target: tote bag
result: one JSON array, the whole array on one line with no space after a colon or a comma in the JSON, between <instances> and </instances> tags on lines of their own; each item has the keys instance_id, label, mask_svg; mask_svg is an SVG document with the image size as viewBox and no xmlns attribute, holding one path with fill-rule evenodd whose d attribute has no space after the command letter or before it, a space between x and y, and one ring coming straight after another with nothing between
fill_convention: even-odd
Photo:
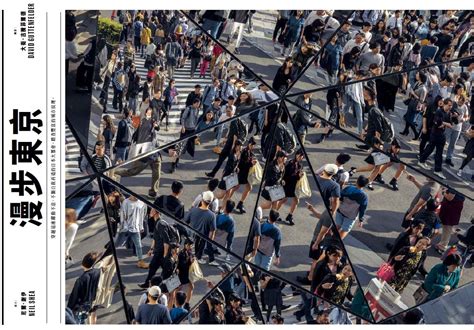
<instances>
[{"instance_id":1,"label":"tote bag","mask_svg":"<svg viewBox=\"0 0 474 330\"><path fill-rule=\"evenodd\" d=\"M259 162L256 163L250 168L247 179L250 185L254 185L259 184L262 180L263 174L263 170Z\"/></svg>"},{"instance_id":2,"label":"tote bag","mask_svg":"<svg viewBox=\"0 0 474 330\"><path fill-rule=\"evenodd\" d=\"M295 189L295 195L298 199L305 198L310 198L312 194L311 191L309 183L307 177L306 173L303 172L303 176L298 180Z\"/></svg>"}]
</instances>

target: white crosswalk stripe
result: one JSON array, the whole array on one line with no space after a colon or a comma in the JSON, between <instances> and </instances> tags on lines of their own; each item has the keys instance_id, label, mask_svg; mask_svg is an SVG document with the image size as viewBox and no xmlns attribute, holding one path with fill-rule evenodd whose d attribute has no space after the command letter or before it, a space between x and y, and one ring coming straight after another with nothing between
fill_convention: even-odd
<instances>
[{"instance_id":1,"label":"white crosswalk stripe","mask_svg":"<svg viewBox=\"0 0 474 330\"><path fill-rule=\"evenodd\" d=\"M78 161L80 157L80 147L67 124L66 123L65 132L65 163L66 177L79 174L80 172Z\"/></svg>"},{"instance_id":2,"label":"white crosswalk stripe","mask_svg":"<svg viewBox=\"0 0 474 330\"><path fill-rule=\"evenodd\" d=\"M178 125L181 112L184 108L186 99L189 93L193 91L196 84L200 84L203 88L208 84L212 82L208 72L207 78L195 78L199 76L198 68L196 71L195 76L192 80L190 77L190 61L187 61L183 68L177 68L175 72L174 77L179 94L178 97L178 104L173 104L169 116L169 122L171 126ZM146 81L147 71L144 67L145 59L138 54L135 57L136 70L140 77L142 83ZM111 85L108 92L107 113L112 114L119 114L119 110L114 109L112 104L113 98L113 89ZM142 100L142 93L140 92L138 100Z\"/></svg>"}]
</instances>

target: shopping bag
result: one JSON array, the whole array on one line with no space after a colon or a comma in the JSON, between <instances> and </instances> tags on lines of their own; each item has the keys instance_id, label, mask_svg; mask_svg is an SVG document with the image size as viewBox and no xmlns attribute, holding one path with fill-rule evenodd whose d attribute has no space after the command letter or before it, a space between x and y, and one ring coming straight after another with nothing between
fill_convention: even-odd
<instances>
[{"instance_id":1,"label":"shopping bag","mask_svg":"<svg viewBox=\"0 0 474 330\"><path fill-rule=\"evenodd\" d=\"M250 185L254 185L259 184L262 180L263 174L263 170L259 162L256 162L255 165L252 166L249 171L247 179Z\"/></svg>"},{"instance_id":2,"label":"shopping bag","mask_svg":"<svg viewBox=\"0 0 474 330\"><path fill-rule=\"evenodd\" d=\"M429 294L423 287L423 285L420 285L416 291L414 292L413 296L417 305L422 303L428 298Z\"/></svg>"},{"instance_id":3,"label":"shopping bag","mask_svg":"<svg viewBox=\"0 0 474 330\"><path fill-rule=\"evenodd\" d=\"M239 184L238 180L238 176L235 172L227 176L223 177L223 180L225 181L226 191L235 187Z\"/></svg>"},{"instance_id":4,"label":"shopping bag","mask_svg":"<svg viewBox=\"0 0 474 330\"><path fill-rule=\"evenodd\" d=\"M295 195L298 199L305 198L310 198L312 194L311 191L309 183L305 172L303 172L303 176L298 180L295 189Z\"/></svg>"},{"instance_id":5,"label":"shopping bag","mask_svg":"<svg viewBox=\"0 0 474 330\"><path fill-rule=\"evenodd\" d=\"M169 293L173 291L181 285L181 283L177 274L173 274L172 276L167 279L163 281L163 283L166 287Z\"/></svg>"},{"instance_id":6,"label":"shopping bag","mask_svg":"<svg viewBox=\"0 0 474 330\"><path fill-rule=\"evenodd\" d=\"M386 282L390 281L395 275L395 272L392 266L388 263L383 263L379 268L376 274L379 279Z\"/></svg>"},{"instance_id":7,"label":"shopping bag","mask_svg":"<svg viewBox=\"0 0 474 330\"><path fill-rule=\"evenodd\" d=\"M272 203L273 202L278 201L286 197L284 189L282 185L273 185L275 186L265 188L268 190Z\"/></svg>"},{"instance_id":8,"label":"shopping bag","mask_svg":"<svg viewBox=\"0 0 474 330\"><path fill-rule=\"evenodd\" d=\"M196 261L198 260L194 260L191 264L189 268L189 279L191 283L194 283L204 278L202 271L198 262Z\"/></svg>"}]
</instances>

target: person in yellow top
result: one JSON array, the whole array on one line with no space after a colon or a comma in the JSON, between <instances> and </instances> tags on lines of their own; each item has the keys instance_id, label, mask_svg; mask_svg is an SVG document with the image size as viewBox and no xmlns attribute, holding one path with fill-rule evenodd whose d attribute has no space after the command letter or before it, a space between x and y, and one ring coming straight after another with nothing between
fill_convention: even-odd
<instances>
[{"instance_id":1,"label":"person in yellow top","mask_svg":"<svg viewBox=\"0 0 474 330\"><path fill-rule=\"evenodd\" d=\"M150 44L151 40L151 30L148 25L148 23L144 23L144 27L141 33L140 42L141 40L141 57L144 57L144 51L146 47Z\"/></svg>"}]
</instances>

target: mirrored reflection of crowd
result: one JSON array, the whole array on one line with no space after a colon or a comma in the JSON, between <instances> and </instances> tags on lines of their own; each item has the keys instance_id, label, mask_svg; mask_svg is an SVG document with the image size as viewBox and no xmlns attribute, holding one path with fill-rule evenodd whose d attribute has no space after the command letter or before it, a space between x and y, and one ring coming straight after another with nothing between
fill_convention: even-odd
<instances>
[{"instance_id":1,"label":"mirrored reflection of crowd","mask_svg":"<svg viewBox=\"0 0 474 330\"><path fill-rule=\"evenodd\" d=\"M231 252L236 228L232 213L252 215L253 207L245 204L246 198L262 184L259 206L253 219L245 254L248 260L267 272L290 256L281 255L281 245L285 238L278 223L297 225L300 220L295 214L302 199L312 197L302 146L312 128L326 128L318 142L322 143L332 135L335 127L348 127L351 107L356 123L357 133L366 143L357 146L367 150L366 166L348 169L351 156L339 154L334 163L324 164L316 171L317 195L321 194L321 208L305 203L309 213L318 219L309 247L310 268L298 281L323 300L290 286L293 294L302 298L293 316L310 324L351 323L347 312L332 305L344 306L356 315L367 313L362 291L356 289L356 276L341 243L356 225L361 228L370 209L369 196L374 184L384 184L382 173L393 165L398 169L388 186L398 191L398 181L406 169L399 158L401 146L385 113L393 111L398 93L406 94L405 136L412 131L420 143L420 167L435 149L435 173L442 178L443 148L449 144L445 162L449 166L462 131L466 134L465 157L459 173L472 160L471 93L473 62L459 64L463 73L454 73L454 65L442 64L411 73L334 87L327 92L328 124L318 120L307 111L312 110L312 93L301 95L296 101L300 109L292 116L293 130L285 113L281 116L277 103L252 112L253 108L278 98L265 84L249 82L254 78L237 61L178 12L129 10L114 12L114 19L122 25L120 44L110 51L105 45L99 45L97 53L105 52L107 60L101 65L101 102L104 114L91 163L83 156L81 169L84 174L94 174L93 166L100 171L158 148L160 139L175 127L183 140L164 150L104 174L118 181L123 177L136 176L149 166L152 171L148 193L158 210L104 181L107 212L116 249L126 245L137 258L137 267L143 269L143 282L137 283L144 293L138 306L128 306L129 320L136 324L169 324L197 320L202 324L249 324L256 321L278 324L284 323L283 290L288 284L257 269L238 267L234 274L231 255L209 242L214 240ZM361 30L354 31L353 23L346 22L325 48L317 64L334 84L352 81L472 54L472 47L463 48L472 37L465 33L474 21L471 17L456 17L452 10L432 18L413 12L363 11ZM400 295L417 271L426 277L415 298L418 303L439 297L457 287L464 267L471 258L474 243L471 230L460 236L456 247L450 245L454 230L461 220L464 197L454 190L444 189L432 179L423 184L407 172L407 177L419 190L404 217L403 230L390 247L390 257L382 268L391 277L379 276L380 282ZM282 54L288 57L276 75L272 87L281 94L286 90L313 56L341 24L330 11L280 12L274 36L275 42L282 43ZM170 159L170 174L180 169L179 160L187 154L193 158L208 135L195 133L230 119L213 132L214 152L218 155L214 167L204 174L210 179L191 206L179 200L186 188L182 182L175 180L168 195L159 189L163 156ZM205 11L190 13L215 39L229 33L228 44L237 33L234 53L238 55L244 27L252 16L252 11ZM88 253L82 263L84 272L77 285L83 296L70 305L75 316L86 315L91 323L95 322L94 299L98 276L92 271L98 257ZM209 266L218 267L225 281L190 315L194 286L197 281L206 281L210 291L217 283L204 279ZM197 83L180 110L176 108L180 87L173 78L188 62L191 68L189 78L206 79L205 87ZM432 245L443 257L442 262L428 270L423 266L427 251ZM69 253L77 229L70 213L67 222L66 262L72 262ZM137 58L143 58L148 75L142 77L136 72ZM93 185L87 198L92 200L98 196L98 188ZM113 109L107 109L109 90L113 90ZM169 122L173 111L180 111L178 123ZM142 241L147 236L153 237L148 252ZM290 206L286 217L282 215L286 203ZM117 123L113 111L118 109L120 117ZM241 191L240 201L233 196ZM250 307L251 312L244 312L243 307ZM264 161L267 165L263 179Z\"/></svg>"}]
</instances>

